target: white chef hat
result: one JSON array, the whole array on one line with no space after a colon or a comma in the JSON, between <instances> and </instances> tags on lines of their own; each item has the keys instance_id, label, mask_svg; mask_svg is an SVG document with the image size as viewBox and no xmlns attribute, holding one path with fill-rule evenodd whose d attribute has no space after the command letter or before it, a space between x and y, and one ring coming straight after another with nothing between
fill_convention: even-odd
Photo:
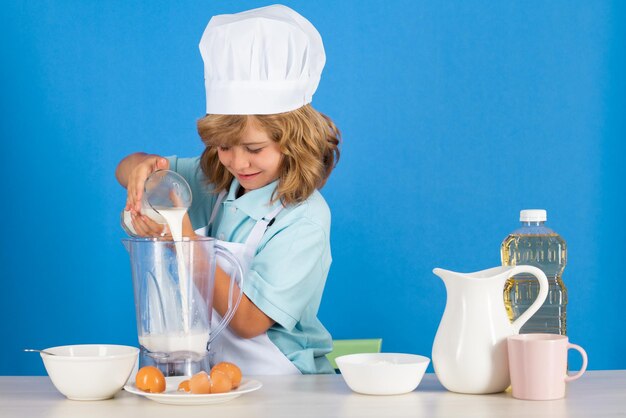
<instances>
[{"instance_id":1,"label":"white chef hat","mask_svg":"<svg viewBox=\"0 0 626 418\"><path fill-rule=\"evenodd\" d=\"M321 36L310 22L292 9L282 5L274 5L229 15L218 15L211 18L203 34L199 46L204 63L207 114L238 114L243 115L280 113L294 110L312 101L312 97L318 85L325 62L325 54Z\"/></svg>"}]
</instances>

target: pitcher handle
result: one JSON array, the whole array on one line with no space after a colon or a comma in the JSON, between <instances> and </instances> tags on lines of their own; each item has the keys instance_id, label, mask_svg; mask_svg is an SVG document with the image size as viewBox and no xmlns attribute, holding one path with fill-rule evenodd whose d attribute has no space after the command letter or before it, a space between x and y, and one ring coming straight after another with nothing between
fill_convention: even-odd
<instances>
[{"instance_id":1,"label":"pitcher handle","mask_svg":"<svg viewBox=\"0 0 626 418\"><path fill-rule=\"evenodd\" d=\"M538 295L534 302L512 323L515 333L519 333L522 326L536 313L546 300L548 293L549 287L546 276L543 271L536 267L527 265L520 265L522 266L517 266L512 269L509 274L512 276L522 273L529 273L537 278L540 288Z\"/></svg>"},{"instance_id":2,"label":"pitcher handle","mask_svg":"<svg viewBox=\"0 0 626 418\"><path fill-rule=\"evenodd\" d=\"M216 256L221 256L231 264L235 268L234 273L230 278L230 283L228 297L228 307L226 312L223 316L222 320L210 333L208 344L210 344L213 340L228 324L232 319L240 303L243 293L244 276L242 267L238 260L224 247L218 244L215 244ZM235 281L233 278L235 278L240 290L238 297L233 304L233 293Z\"/></svg>"}]
</instances>

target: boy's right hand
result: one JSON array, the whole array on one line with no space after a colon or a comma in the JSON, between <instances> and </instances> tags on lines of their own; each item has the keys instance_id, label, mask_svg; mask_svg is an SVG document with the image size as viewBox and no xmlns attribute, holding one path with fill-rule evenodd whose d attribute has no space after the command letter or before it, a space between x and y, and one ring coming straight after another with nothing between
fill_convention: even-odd
<instances>
[{"instance_id":1,"label":"boy's right hand","mask_svg":"<svg viewBox=\"0 0 626 418\"><path fill-rule=\"evenodd\" d=\"M127 198L125 210L137 213L141 213L141 202L143 194L145 181L154 171L165 169L169 169L169 161L165 158L161 156L145 154L141 155L133 154L135 160L128 174L126 185L127 189Z\"/></svg>"}]
</instances>

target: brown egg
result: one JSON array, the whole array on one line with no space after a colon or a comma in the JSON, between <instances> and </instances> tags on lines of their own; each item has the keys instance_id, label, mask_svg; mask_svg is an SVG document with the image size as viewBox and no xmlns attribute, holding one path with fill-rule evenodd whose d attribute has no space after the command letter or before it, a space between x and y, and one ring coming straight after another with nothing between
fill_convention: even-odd
<instances>
[{"instance_id":1,"label":"brown egg","mask_svg":"<svg viewBox=\"0 0 626 418\"><path fill-rule=\"evenodd\" d=\"M210 381L211 389L211 393L222 393L229 392L232 387L232 382L228 374L220 370L211 370Z\"/></svg>"},{"instance_id":2,"label":"brown egg","mask_svg":"<svg viewBox=\"0 0 626 418\"><path fill-rule=\"evenodd\" d=\"M211 381L209 375L205 371L201 371L191 377L189 381L189 385L191 393L196 394L207 394L211 393Z\"/></svg>"},{"instance_id":3,"label":"brown egg","mask_svg":"<svg viewBox=\"0 0 626 418\"><path fill-rule=\"evenodd\" d=\"M162 372L158 368L151 366L145 366L138 370L136 377L136 384L137 388L143 391L151 393L161 393L165 391L166 385L165 378Z\"/></svg>"},{"instance_id":4,"label":"brown egg","mask_svg":"<svg viewBox=\"0 0 626 418\"><path fill-rule=\"evenodd\" d=\"M211 370L211 376L214 370L219 370L226 373L230 377L232 384L232 389L237 388L241 382L242 378L242 373L239 367L233 363L227 362L222 362L215 365Z\"/></svg>"},{"instance_id":5,"label":"brown egg","mask_svg":"<svg viewBox=\"0 0 626 418\"><path fill-rule=\"evenodd\" d=\"M178 386L177 390L180 391L189 393L191 391L190 386L190 380L188 379L183 381L178 385Z\"/></svg>"}]
</instances>

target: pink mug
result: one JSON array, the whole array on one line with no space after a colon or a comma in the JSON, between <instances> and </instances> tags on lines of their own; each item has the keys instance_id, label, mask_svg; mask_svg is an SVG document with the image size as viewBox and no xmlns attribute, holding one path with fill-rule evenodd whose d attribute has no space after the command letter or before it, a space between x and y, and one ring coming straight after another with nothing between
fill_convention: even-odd
<instances>
[{"instance_id":1,"label":"pink mug","mask_svg":"<svg viewBox=\"0 0 626 418\"><path fill-rule=\"evenodd\" d=\"M509 336L507 341L512 392L513 397L520 399L535 400L548 400L559 399L565 397L566 383L580 378L587 368L587 354L583 348L574 344L570 344L566 336L554 334L541 334L524 334ZM581 353L583 361L581 370L573 375L568 375L567 368L567 357L569 349L575 349Z\"/></svg>"}]
</instances>

